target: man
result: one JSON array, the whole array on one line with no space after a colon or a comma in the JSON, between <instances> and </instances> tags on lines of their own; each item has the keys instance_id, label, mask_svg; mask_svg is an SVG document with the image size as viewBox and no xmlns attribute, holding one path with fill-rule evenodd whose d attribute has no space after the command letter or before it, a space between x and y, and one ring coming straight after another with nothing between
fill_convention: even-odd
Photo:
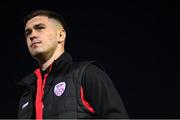
<instances>
[{"instance_id":1,"label":"man","mask_svg":"<svg viewBox=\"0 0 180 120\"><path fill-rule=\"evenodd\" d=\"M25 20L25 34L27 46L32 57L36 59L39 63L39 67L34 72L23 79L19 83L19 85L26 86L25 92L22 95L19 104L19 109L18 118L34 118L38 119L49 118L127 118L127 114L122 101L118 93L111 80L103 70L97 63L93 61L79 62L73 62L71 57L69 53L65 51L64 47L65 43L66 33L66 26L64 21L62 17L55 13L51 11L43 10L34 11L27 16Z\"/></svg>"}]
</instances>

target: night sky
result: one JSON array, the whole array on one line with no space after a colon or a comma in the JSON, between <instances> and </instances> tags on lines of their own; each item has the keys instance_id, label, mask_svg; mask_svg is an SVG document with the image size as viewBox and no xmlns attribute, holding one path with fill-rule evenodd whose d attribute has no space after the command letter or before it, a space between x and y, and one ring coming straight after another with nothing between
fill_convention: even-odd
<instances>
[{"instance_id":1,"label":"night sky","mask_svg":"<svg viewBox=\"0 0 180 120\"><path fill-rule=\"evenodd\" d=\"M0 118L17 118L18 104L21 91L16 85L19 80L30 73L38 66L35 60L30 55L26 46L24 35L23 17L32 10L39 9L49 9L60 13L65 19L68 27L66 43L66 51L70 53L75 61L95 60L103 66L120 94L123 100L130 117L131 118L180 118L180 81L180 49L179 45L180 35L180 30L179 17L180 9L177 2L165 0L131 0L115 1L111 0L107 1L93 0L87 1L83 0L79 1L61 0L43 0L35 1L18 2L20 1L11 1L1 2L0 7L1 12L0 23L0 43L1 61L0 108Z\"/></svg>"}]
</instances>

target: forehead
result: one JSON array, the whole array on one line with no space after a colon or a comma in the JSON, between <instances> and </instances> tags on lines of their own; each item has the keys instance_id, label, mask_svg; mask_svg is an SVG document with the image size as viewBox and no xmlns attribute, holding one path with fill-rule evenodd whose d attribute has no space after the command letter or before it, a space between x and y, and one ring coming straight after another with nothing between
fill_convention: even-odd
<instances>
[{"instance_id":1,"label":"forehead","mask_svg":"<svg viewBox=\"0 0 180 120\"><path fill-rule=\"evenodd\" d=\"M50 22L49 23L50 19L46 16L38 16L34 17L28 21L27 22L25 28L25 29L28 28L32 27L37 24L41 23L45 24L49 24Z\"/></svg>"}]
</instances>

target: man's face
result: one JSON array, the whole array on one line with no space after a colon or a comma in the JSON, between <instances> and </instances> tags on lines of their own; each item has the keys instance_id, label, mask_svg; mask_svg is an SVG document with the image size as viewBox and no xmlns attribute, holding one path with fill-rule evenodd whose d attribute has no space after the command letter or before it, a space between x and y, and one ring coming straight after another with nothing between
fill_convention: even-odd
<instances>
[{"instance_id":1,"label":"man's face","mask_svg":"<svg viewBox=\"0 0 180 120\"><path fill-rule=\"evenodd\" d=\"M37 16L31 19L26 23L25 30L25 35L28 48L30 52L33 57L44 56L48 55L53 53L57 47L58 43L58 34L54 19L51 19L45 16Z\"/></svg>"}]
</instances>

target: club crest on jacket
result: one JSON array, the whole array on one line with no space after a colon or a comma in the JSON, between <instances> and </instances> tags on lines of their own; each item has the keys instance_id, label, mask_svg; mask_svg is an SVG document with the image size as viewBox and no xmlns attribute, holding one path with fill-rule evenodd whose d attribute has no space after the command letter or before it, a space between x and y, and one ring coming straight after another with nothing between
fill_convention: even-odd
<instances>
[{"instance_id":1,"label":"club crest on jacket","mask_svg":"<svg viewBox=\"0 0 180 120\"><path fill-rule=\"evenodd\" d=\"M61 82L57 84L56 84L54 88L54 94L57 96L61 96L64 92L66 87L66 83L65 82Z\"/></svg>"}]
</instances>

